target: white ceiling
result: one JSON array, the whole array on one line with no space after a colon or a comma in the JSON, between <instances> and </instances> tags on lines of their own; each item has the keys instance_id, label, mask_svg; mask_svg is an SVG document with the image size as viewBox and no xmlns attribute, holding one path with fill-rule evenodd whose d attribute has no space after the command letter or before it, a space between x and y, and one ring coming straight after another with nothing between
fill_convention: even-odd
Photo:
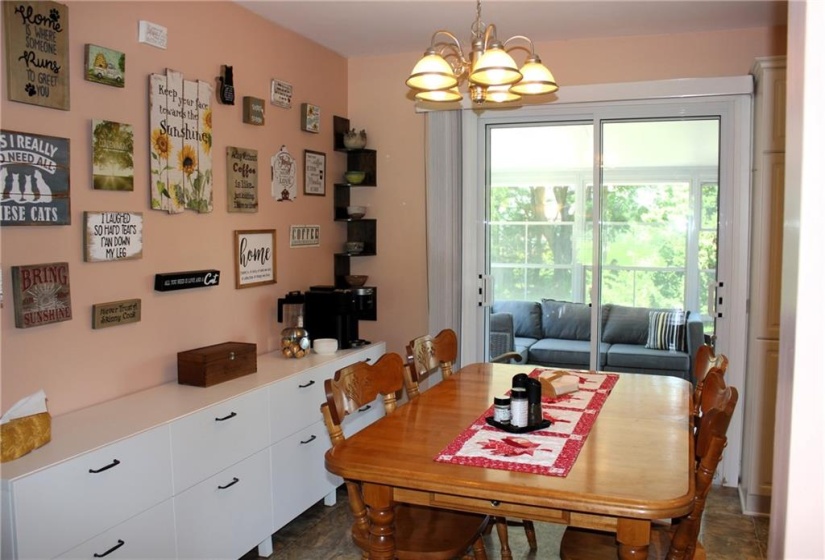
<instances>
[{"instance_id":1,"label":"white ceiling","mask_svg":"<svg viewBox=\"0 0 825 560\"><path fill-rule=\"evenodd\" d=\"M515 35L526 35L535 41L566 40L582 38L678 33L787 25L787 0L483 0L482 5L482 21L495 24L500 40ZM475 0L332 0L234 0L239 4L275 23L312 40L348 58L376 55L424 51L434 31L444 29L452 31L464 43L469 41L470 29L476 14Z\"/></svg>"}]
</instances>

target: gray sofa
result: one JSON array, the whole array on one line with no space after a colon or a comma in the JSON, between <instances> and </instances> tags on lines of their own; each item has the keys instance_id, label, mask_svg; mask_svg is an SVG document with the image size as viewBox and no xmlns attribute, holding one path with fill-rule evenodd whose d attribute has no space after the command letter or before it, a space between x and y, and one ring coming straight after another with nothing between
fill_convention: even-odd
<instances>
[{"instance_id":1,"label":"gray sofa","mask_svg":"<svg viewBox=\"0 0 825 560\"><path fill-rule=\"evenodd\" d=\"M631 307L609 304L602 306L602 341L599 351L599 369L605 371L642 373L677 376L692 382L692 359L700 345L704 343L703 325L699 315L688 313L683 325L671 310ZM591 310L590 305L545 299L541 301L499 301L493 304L490 325L491 355L508 345L522 355L522 363L562 368L589 369ZM651 312L655 312L654 337L650 341Z\"/></svg>"}]
</instances>

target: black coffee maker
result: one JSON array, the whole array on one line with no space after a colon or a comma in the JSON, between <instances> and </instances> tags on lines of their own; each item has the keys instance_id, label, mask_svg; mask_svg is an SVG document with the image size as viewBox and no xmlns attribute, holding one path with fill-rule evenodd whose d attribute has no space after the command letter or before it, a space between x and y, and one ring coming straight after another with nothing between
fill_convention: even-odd
<instances>
[{"instance_id":1,"label":"black coffee maker","mask_svg":"<svg viewBox=\"0 0 825 560\"><path fill-rule=\"evenodd\" d=\"M336 288L332 286L312 286L304 294L304 325L312 339L323 338L333 338L338 340L339 348L346 349L364 345L370 342L359 338L359 319L375 319L375 288Z\"/></svg>"}]
</instances>

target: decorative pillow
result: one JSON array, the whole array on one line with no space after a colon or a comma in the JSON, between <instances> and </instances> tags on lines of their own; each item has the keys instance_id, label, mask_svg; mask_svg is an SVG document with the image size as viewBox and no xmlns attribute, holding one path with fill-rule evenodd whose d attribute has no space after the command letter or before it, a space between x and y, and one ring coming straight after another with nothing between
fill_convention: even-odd
<instances>
[{"instance_id":1,"label":"decorative pillow","mask_svg":"<svg viewBox=\"0 0 825 560\"><path fill-rule=\"evenodd\" d=\"M603 328L602 341L613 344L628 344L643 345L647 343L649 332L649 319L651 311L667 311L665 310L654 310L644 307L634 307L608 304L604 308L610 308Z\"/></svg>"},{"instance_id":2,"label":"decorative pillow","mask_svg":"<svg viewBox=\"0 0 825 560\"><path fill-rule=\"evenodd\" d=\"M542 315L542 328L544 338L549 338L569 340L590 340L591 310L589 304L558 301L550 299L542 299L541 305Z\"/></svg>"},{"instance_id":3,"label":"decorative pillow","mask_svg":"<svg viewBox=\"0 0 825 560\"><path fill-rule=\"evenodd\" d=\"M649 314L649 322L647 343L645 347L651 349L655 349L684 352L686 351L686 324L688 312L680 310L672 311L651 311Z\"/></svg>"}]
</instances>

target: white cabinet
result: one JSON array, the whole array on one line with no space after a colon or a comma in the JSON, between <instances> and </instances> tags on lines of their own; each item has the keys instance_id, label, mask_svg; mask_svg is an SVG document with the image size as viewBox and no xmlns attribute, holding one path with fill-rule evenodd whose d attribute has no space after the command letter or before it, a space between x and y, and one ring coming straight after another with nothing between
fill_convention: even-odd
<instances>
[{"instance_id":1,"label":"white cabinet","mask_svg":"<svg viewBox=\"0 0 825 560\"><path fill-rule=\"evenodd\" d=\"M113 560L165 560L176 556L175 529L172 500L170 499L95 537L66 553L59 556L60 559L85 560L96 558L105 558Z\"/></svg>"},{"instance_id":2,"label":"white cabinet","mask_svg":"<svg viewBox=\"0 0 825 560\"><path fill-rule=\"evenodd\" d=\"M21 558L52 558L73 548L101 532L134 516L171 497L172 493L168 426L162 426L27 476L15 481L11 493L13 500L15 556Z\"/></svg>"},{"instance_id":3,"label":"white cabinet","mask_svg":"<svg viewBox=\"0 0 825 560\"><path fill-rule=\"evenodd\" d=\"M100 557L127 559L189 558L234 559L258 545L261 556L271 554L271 534L323 497L331 498L341 480L326 471L323 457L330 444L319 409L325 398L323 384L339 369L360 360L376 360L386 351L384 342L323 356L314 354L299 360L284 359L279 352L258 356L258 372L206 388L170 383L52 419L52 442L23 457L2 465L2 533L0 555L3 560ZM384 414L379 400L344 422L345 433L352 434Z\"/></svg>"},{"instance_id":4,"label":"white cabinet","mask_svg":"<svg viewBox=\"0 0 825 560\"><path fill-rule=\"evenodd\" d=\"M778 376L778 361L784 204L785 116L786 62L784 57L758 58L752 70L755 81L753 178L750 288L749 297L748 358L744 405L744 428L740 493L745 514L770 513L776 391Z\"/></svg>"},{"instance_id":5,"label":"white cabinet","mask_svg":"<svg viewBox=\"0 0 825 560\"><path fill-rule=\"evenodd\" d=\"M272 534L272 515L270 463L268 450L265 449L205 480L175 497L175 512L178 543L178 558L206 559L237 559Z\"/></svg>"}]
</instances>

